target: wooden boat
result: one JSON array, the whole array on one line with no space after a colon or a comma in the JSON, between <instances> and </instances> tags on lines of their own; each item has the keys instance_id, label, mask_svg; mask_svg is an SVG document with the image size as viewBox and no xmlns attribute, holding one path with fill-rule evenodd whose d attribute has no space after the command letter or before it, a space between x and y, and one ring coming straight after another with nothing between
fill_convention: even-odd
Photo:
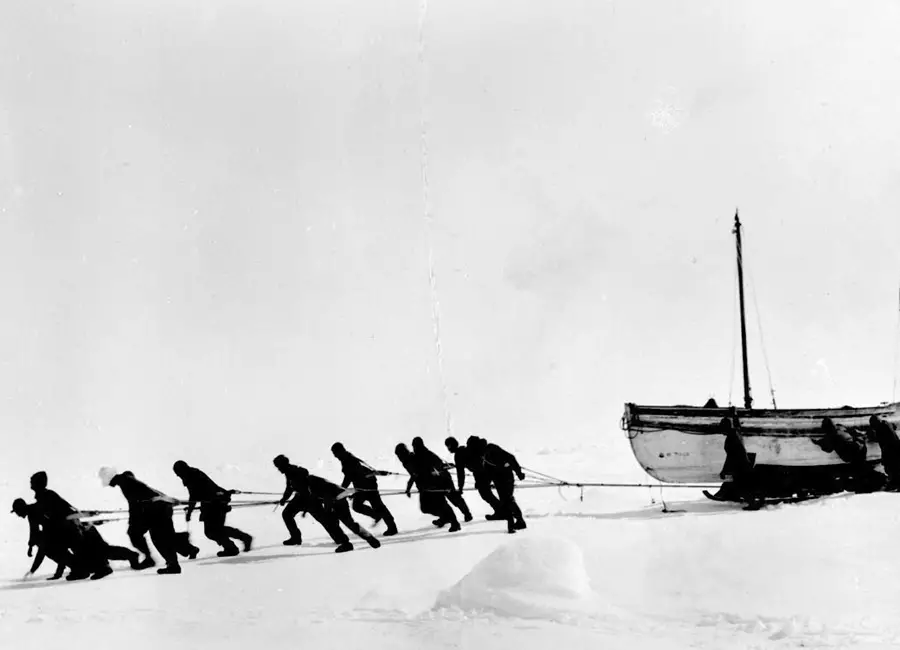
<instances>
[{"instance_id":1,"label":"wooden boat","mask_svg":"<svg viewBox=\"0 0 900 650\"><path fill-rule=\"evenodd\" d=\"M826 417L850 430L867 434L867 465L880 463L881 451L869 429L869 417L875 415L896 425L900 424L900 403L883 403L877 406L857 408L847 406L821 409L753 409L748 370L740 219L736 212L734 231L736 238L743 372L744 407L649 406L626 403L622 423L636 460L649 475L661 481L675 483L719 483L726 456L720 422L730 416L738 427L749 455L755 455L755 466L762 474L771 473L794 484L806 482L807 478L835 477L845 472L849 467L836 453L824 451L815 443L823 438L822 421Z\"/></svg>"}]
</instances>

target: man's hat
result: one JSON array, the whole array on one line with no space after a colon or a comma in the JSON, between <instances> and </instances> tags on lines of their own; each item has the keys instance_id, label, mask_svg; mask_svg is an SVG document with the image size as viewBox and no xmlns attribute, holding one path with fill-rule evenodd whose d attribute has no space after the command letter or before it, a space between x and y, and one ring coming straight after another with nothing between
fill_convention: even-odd
<instances>
[{"instance_id":1,"label":"man's hat","mask_svg":"<svg viewBox=\"0 0 900 650\"><path fill-rule=\"evenodd\" d=\"M98 475L100 479L103 486L108 487L112 479L117 475L117 471L114 468L105 466L100 468Z\"/></svg>"}]
</instances>

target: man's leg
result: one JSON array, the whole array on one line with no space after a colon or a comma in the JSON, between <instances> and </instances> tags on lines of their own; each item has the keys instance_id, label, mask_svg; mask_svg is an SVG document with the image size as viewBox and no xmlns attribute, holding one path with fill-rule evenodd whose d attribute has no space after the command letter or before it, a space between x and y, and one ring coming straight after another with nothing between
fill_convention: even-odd
<instances>
[{"instance_id":1,"label":"man's leg","mask_svg":"<svg viewBox=\"0 0 900 650\"><path fill-rule=\"evenodd\" d=\"M285 545L302 545L302 534L296 523L295 518L299 513L305 509L305 502L299 497L295 497L287 504L282 513L282 517L289 534L289 538L282 543Z\"/></svg>"}]
</instances>

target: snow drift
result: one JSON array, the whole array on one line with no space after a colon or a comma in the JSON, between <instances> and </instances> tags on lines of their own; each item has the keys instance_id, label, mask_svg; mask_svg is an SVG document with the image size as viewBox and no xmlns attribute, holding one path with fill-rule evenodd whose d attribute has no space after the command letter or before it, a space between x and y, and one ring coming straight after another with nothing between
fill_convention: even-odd
<instances>
[{"instance_id":1,"label":"snow drift","mask_svg":"<svg viewBox=\"0 0 900 650\"><path fill-rule=\"evenodd\" d=\"M593 594L580 547L567 537L545 536L519 537L497 548L473 567L469 573L452 587L440 593L433 610L454 609L469 613L488 613L508 617L559 620L586 613L593 607Z\"/></svg>"},{"instance_id":2,"label":"snow drift","mask_svg":"<svg viewBox=\"0 0 900 650\"><path fill-rule=\"evenodd\" d=\"M22 650L68 646L102 638L101 648L126 645L134 650L242 650L250 646L276 650L295 648L300 638L307 647L365 647L369 650L417 650L421 648L508 647L530 650L551 646L621 650L649 647L659 650L728 650L818 648L900 648L896 603L900 602L900 565L894 561L900 530L896 494L842 495L754 512L707 500L695 491L665 489L668 509L663 513L657 491L586 489L583 503L570 491L523 489L520 500L530 513L527 530L510 537L503 522L484 521L488 506L475 498L469 500L475 519L453 535L434 527L414 499L392 498L389 504L402 530L376 551L360 544L352 554L335 555L333 543L313 520L298 519L305 538L303 547L284 548L284 523L272 508L240 508L229 514L229 523L256 535L254 551L231 558L216 558L217 547L195 526L191 534L202 553L177 576L158 576L115 565L116 573L98 582L62 583L44 582L54 567L45 565L31 581L17 581L31 562L26 556L27 524L10 516L0 544L0 636ZM610 449L598 445L545 456L542 471L561 476L584 477L609 458ZM128 544L125 521L103 525L103 535L113 543ZM384 480L386 490L402 484L402 476ZM176 518L176 529L188 528L182 518Z\"/></svg>"}]
</instances>

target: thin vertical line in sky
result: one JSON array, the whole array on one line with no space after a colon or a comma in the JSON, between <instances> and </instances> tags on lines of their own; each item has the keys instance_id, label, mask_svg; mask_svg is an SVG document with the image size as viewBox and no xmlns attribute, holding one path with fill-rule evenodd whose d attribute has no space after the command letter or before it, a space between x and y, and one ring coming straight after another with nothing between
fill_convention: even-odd
<instances>
[{"instance_id":1,"label":"thin vertical line in sky","mask_svg":"<svg viewBox=\"0 0 900 650\"><path fill-rule=\"evenodd\" d=\"M453 426L446 380L444 370L441 331L441 318L439 297L437 287L432 230L433 222L433 213L429 189L428 174L428 148L426 103L427 91L425 53L425 26L428 8L427 0L421 0L419 4L418 39L419 91L420 123L421 169L426 243L428 248L428 266L434 334L439 378L445 415L447 434L453 436Z\"/></svg>"},{"instance_id":2,"label":"thin vertical line in sky","mask_svg":"<svg viewBox=\"0 0 900 650\"><path fill-rule=\"evenodd\" d=\"M895 334L895 348L892 371L893 377L893 384L892 389L891 402L896 401L896 392L898 380L897 372L898 360L898 356L900 356L900 289L898 289L898 319Z\"/></svg>"}]
</instances>

